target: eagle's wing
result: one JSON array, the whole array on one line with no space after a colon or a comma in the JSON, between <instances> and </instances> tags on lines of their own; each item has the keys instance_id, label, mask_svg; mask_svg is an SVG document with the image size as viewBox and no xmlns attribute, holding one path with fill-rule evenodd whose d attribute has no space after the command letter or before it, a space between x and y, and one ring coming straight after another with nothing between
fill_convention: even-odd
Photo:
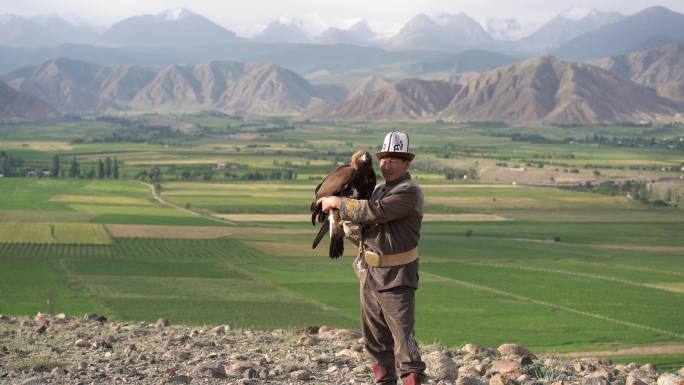
<instances>
[{"instance_id":1,"label":"eagle's wing","mask_svg":"<svg viewBox=\"0 0 684 385\"><path fill-rule=\"evenodd\" d=\"M350 165L343 165L330 172L326 178L317 186L314 199L311 204L312 224L315 225L317 217L319 222L324 221L324 215L321 204L316 204L319 198L330 196L339 196L349 189L351 183L354 179L356 172Z\"/></svg>"}]
</instances>

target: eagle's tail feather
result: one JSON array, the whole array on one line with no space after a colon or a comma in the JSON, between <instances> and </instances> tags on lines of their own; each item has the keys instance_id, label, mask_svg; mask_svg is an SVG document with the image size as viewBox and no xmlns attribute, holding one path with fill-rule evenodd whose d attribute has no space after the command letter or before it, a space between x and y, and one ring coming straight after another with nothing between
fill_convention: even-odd
<instances>
[{"instance_id":1,"label":"eagle's tail feather","mask_svg":"<svg viewBox=\"0 0 684 385\"><path fill-rule=\"evenodd\" d=\"M313 242L312 247L312 249L315 249L318 245L324 236L328 233L329 228L329 224L327 219L321 226L321 227Z\"/></svg>"},{"instance_id":2,"label":"eagle's tail feather","mask_svg":"<svg viewBox=\"0 0 684 385\"><path fill-rule=\"evenodd\" d=\"M336 259L342 256L344 251L344 238L342 237L332 237L331 239L329 253L329 257L332 259Z\"/></svg>"}]
</instances>

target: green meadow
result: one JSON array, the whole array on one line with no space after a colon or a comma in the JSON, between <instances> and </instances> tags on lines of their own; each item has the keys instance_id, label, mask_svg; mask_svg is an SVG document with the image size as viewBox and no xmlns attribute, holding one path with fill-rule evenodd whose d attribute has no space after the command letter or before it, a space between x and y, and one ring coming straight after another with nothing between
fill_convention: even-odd
<instances>
[{"instance_id":1,"label":"green meadow","mask_svg":"<svg viewBox=\"0 0 684 385\"><path fill-rule=\"evenodd\" d=\"M567 164L553 167L580 167L579 175L595 182L609 178L677 179L679 174L661 168L684 164L683 152L665 148L627 148L555 143L544 144L517 142L492 134L538 132L531 128L439 124L357 125L298 123L295 129L262 133L256 125L226 124L214 119L196 122L219 132L211 137L195 135L178 143L89 143L89 138L113 128L108 124L16 127L0 127L0 149L21 156L26 165L46 168L55 154L66 164L76 155L85 171L107 155L121 161L122 179L4 177L0 182L0 312L21 315L48 311L47 299L50 295L55 311L76 314L95 312L114 320L141 320L152 322L163 316L175 323L206 325L226 323L242 328L281 328L324 324L359 329L358 282L350 267L356 249L347 242L345 256L333 262L327 258L327 241L313 251L310 244L317 230L306 217L314 188L324 174L358 148L373 150L388 128L406 129L415 137L414 148L420 156L412 173L424 189L426 214L420 247L421 286L417 293L417 336L422 342L458 346L467 342L490 346L517 341L538 353L570 353L667 344L684 345L684 212L674 200L665 208L619 195L598 194L578 187L586 181L564 186L492 180L446 180L444 167L477 168L483 178L488 171L535 173L539 169L509 170L534 159ZM613 357L617 360L656 362L663 368L683 366L684 354ZM547 137L554 141L610 128L549 128ZM651 135L650 128L614 127L616 135ZM139 174L159 166L163 177L153 181ZM583 169L586 163L598 165L599 177ZM154 199L150 186L155 184L163 202Z\"/></svg>"}]
</instances>

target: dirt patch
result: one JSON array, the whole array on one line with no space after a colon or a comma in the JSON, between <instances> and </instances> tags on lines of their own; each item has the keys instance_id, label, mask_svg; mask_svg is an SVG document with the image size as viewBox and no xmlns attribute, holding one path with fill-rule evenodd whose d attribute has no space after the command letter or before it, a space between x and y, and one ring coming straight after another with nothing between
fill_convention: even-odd
<instances>
[{"instance_id":1,"label":"dirt patch","mask_svg":"<svg viewBox=\"0 0 684 385\"><path fill-rule=\"evenodd\" d=\"M598 357L613 356L652 355L657 355L684 354L684 344L672 344L670 345L660 345L642 346L627 348L613 350L580 352L560 353L560 356L570 358Z\"/></svg>"},{"instance_id":2,"label":"dirt patch","mask_svg":"<svg viewBox=\"0 0 684 385\"><path fill-rule=\"evenodd\" d=\"M290 214L216 214L215 217L230 221L241 222L249 221L252 222L310 222L310 215ZM423 220L427 222L450 221L462 221L466 222L489 221L505 221L510 219L499 215L481 214L426 214Z\"/></svg>"},{"instance_id":3,"label":"dirt patch","mask_svg":"<svg viewBox=\"0 0 684 385\"><path fill-rule=\"evenodd\" d=\"M113 237L128 238L134 237L143 238L154 238L167 239L171 238L182 239L214 239L234 235L259 233L260 234L289 235L310 234L312 230L306 229L288 229L274 228L252 227L225 227L203 226L181 226L159 225L129 225L107 224L106 226Z\"/></svg>"},{"instance_id":4,"label":"dirt patch","mask_svg":"<svg viewBox=\"0 0 684 385\"><path fill-rule=\"evenodd\" d=\"M81 195L68 195L60 194L52 196L49 200L51 202L84 203L101 204L128 205L150 205L150 201L146 199L130 197L118 196Z\"/></svg>"},{"instance_id":5,"label":"dirt patch","mask_svg":"<svg viewBox=\"0 0 684 385\"><path fill-rule=\"evenodd\" d=\"M506 221L511 219L499 215L487 214L425 214L423 220L428 222L447 221L479 222L480 221Z\"/></svg>"},{"instance_id":6,"label":"dirt patch","mask_svg":"<svg viewBox=\"0 0 684 385\"><path fill-rule=\"evenodd\" d=\"M246 222L244 221L253 222L311 222L311 215L291 214L215 214L214 216L221 219L238 222Z\"/></svg>"}]
</instances>

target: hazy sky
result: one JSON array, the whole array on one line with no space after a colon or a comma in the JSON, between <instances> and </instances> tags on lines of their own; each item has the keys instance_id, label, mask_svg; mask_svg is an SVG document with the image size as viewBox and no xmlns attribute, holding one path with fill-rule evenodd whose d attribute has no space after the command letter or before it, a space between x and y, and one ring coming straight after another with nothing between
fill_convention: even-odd
<instances>
[{"instance_id":1,"label":"hazy sky","mask_svg":"<svg viewBox=\"0 0 684 385\"><path fill-rule=\"evenodd\" d=\"M659 1L641 0L551 0L351 0L137 0L0 0L0 13L10 13L28 16L43 14L55 14L74 20L79 20L102 26L108 26L128 16L159 13L164 10L183 7L205 16L221 25L242 35L251 35L262 29L269 21L280 18L295 18L301 20L308 32L319 32L329 26L345 27L362 18L366 19L374 30L387 33L396 30L411 17L421 12L431 14L442 12L453 13L464 12L480 21L486 18L515 18L522 22L538 24L547 20L563 11L574 7L593 8L605 11L615 11L628 15L650 6L659 5L684 13L684 0L663 0Z\"/></svg>"}]
</instances>

